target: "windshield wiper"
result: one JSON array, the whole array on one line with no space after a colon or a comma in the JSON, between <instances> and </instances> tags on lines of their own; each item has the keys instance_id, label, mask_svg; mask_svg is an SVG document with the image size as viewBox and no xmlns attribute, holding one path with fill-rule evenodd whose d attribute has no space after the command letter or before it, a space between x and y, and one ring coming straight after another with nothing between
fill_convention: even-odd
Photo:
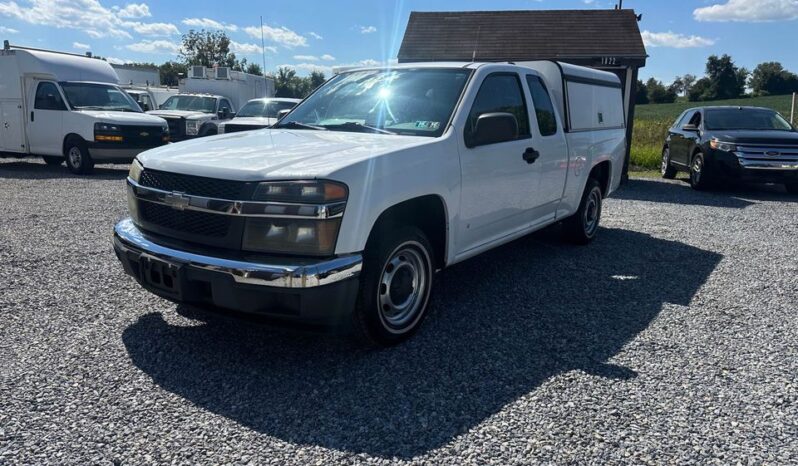
<instances>
[{"instance_id":1,"label":"windshield wiper","mask_svg":"<svg viewBox=\"0 0 798 466\"><path fill-rule=\"evenodd\" d=\"M383 134L396 134L395 132L380 128L355 122L346 122L341 124L329 125L324 125L323 127L328 129L349 131L364 132L369 132Z\"/></svg>"},{"instance_id":2,"label":"windshield wiper","mask_svg":"<svg viewBox=\"0 0 798 466\"><path fill-rule=\"evenodd\" d=\"M326 127L318 126L308 124L294 121L288 121L290 122L281 123L273 127L278 128L286 128L301 129L322 130L326 130Z\"/></svg>"}]
</instances>

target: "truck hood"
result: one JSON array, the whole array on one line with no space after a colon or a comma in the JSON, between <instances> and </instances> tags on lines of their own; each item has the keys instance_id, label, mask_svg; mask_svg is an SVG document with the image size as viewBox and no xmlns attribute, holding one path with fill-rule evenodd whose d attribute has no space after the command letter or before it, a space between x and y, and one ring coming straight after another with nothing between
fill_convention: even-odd
<instances>
[{"instance_id":1,"label":"truck hood","mask_svg":"<svg viewBox=\"0 0 798 466\"><path fill-rule=\"evenodd\" d=\"M352 164L410 147L433 143L438 139L421 136L403 136L330 131L267 129L258 131L231 133L162 146L142 153L137 157L145 168L198 176L244 181L257 181L275 179L320 178L329 176L334 172Z\"/></svg>"},{"instance_id":2,"label":"truck hood","mask_svg":"<svg viewBox=\"0 0 798 466\"><path fill-rule=\"evenodd\" d=\"M798 145L798 132L771 130L717 130L712 132L712 135L722 141L740 144L796 145Z\"/></svg>"},{"instance_id":3,"label":"truck hood","mask_svg":"<svg viewBox=\"0 0 798 466\"><path fill-rule=\"evenodd\" d=\"M248 126L270 126L277 122L277 118L259 117L237 117L222 124L226 124Z\"/></svg>"},{"instance_id":4,"label":"truck hood","mask_svg":"<svg viewBox=\"0 0 798 466\"><path fill-rule=\"evenodd\" d=\"M154 110L147 112L150 115L161 116L159 117L185 118L189 119L212 118L214 115L207 113L192 111L168 110Z\"/></svg>"},{"instance_id":5,"label":"truck hood","mask_svg":"<svg viewBox=\"0 0 798 466\"><path fill-rule=\"evenodd\" d=\"M143 113L114 111L92 110L79 110L79 113L90 116L100 121L107 123L113 123L125 125L146 125L163 126L166 122L161 118Z\"/></svg>"}]
</instances>

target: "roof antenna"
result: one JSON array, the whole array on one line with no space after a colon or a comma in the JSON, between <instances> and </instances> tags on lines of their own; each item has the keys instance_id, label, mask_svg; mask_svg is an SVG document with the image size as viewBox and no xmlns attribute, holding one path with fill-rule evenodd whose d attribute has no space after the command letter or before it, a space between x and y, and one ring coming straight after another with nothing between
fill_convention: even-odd
<instances>
[{"instance_id":1,"label":"roof antenna","mask_svg":"<svg viewBox=\"0 0 798 466\"><path fill-rule=\"evenodd\" d=\"M475 58L477 49L478 47L481 29L481 25L480 25L477 32L476 39L473 51L472 52L472 62L475 62Z\"/></svg>"}]
</instances>

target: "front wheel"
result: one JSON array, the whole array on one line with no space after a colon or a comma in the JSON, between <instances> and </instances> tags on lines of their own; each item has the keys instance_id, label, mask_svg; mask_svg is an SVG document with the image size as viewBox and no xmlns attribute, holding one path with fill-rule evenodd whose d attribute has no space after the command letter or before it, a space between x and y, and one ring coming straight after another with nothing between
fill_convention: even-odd
<instances>
[{"instance_id":1,"label":"front wheel","mask_svg":"<svg viewBox=\"0 0 798 466\"><path fill-rule=\"evenodd\" d=\"M91 173L94 167L94 162L89 154L85 144L81 141L71 141L67 143L65 150L66 165L71 172L75 174L87 174Z\"/></svg>"},{"instance_id":2,"label":"front wheel","mask_svg":"<svg viewBox=\"0 0 798 466\"><path fill-rule=\"evenodd\" d=\"M599 182L593 178L589 178L586 185L580 204L579 208L576 213L564 221L563 226L566 239L572 243L584 245L590 243L595 237L597 233L602 211L603 197Z\"/></svg>"},{"instance_id":3,"label":"front wheel","mask_svg":"<svg viewBox=\"0 0 798 466\"><path fill-rule=\"evenodd\" d=\"M662 178L667 179L674 179L678 171L671 165L670 160L670 152L669 147L665 147L662 152L661 169L661 174Z\"/></svg>"},{"instance_id":4,"label":"front wheel","mask_svg":"<svg viewBox=\"0 0 798 466\"><path fill-rule=\"evenodd\" d=\"M389 346L397 344L409 338L419 327L425 316L433 283L433 251L428 240L422 231L414 227L400 227L398 228L386 228L382 234L371 241L364 255L364 264L359 295L354 317L355 331L360 340L380 346Z\"/></svg>"},{"instance_id":5,"label":"front wheel","mask_svg":"<svg viewBox=\"0 0 798 466\"><path fill-rule=\"evenodd\" d=\"M690 184L693 189L698 190L708 190L711 186L711 180L710 175L707 170L703 153L700 152L695 154L691 163L690 170Z\"/></svg>"}]
</instances>

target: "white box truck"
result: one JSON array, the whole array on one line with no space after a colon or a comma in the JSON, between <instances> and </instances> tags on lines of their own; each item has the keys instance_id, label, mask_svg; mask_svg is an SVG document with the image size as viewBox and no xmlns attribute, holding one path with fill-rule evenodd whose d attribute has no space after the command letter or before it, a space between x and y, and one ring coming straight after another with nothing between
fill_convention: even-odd
<instances>
[{"instance_id":1,"label":"white box truck","mask_svg":"<svg viewBox=\"0 0 798 466\"><path fill-rule=\"evenodd\" d=\"M180 93L171 97L151 113L168 120L171 140L176 141L219 134L219 122L232 119L236 114L249 100L274 96L274 79L232 70L226 67L208 68L201 66L191 66L189 70L189 76L179 81Z\"/></svg>"},{"instance_id":2,"label":"white box truck","mask_svg":"<svg viewBox=\"0 0 798 466\"><path fill-rule=\"evenodd\" d=\"M168 143L168 127L163 119L143 113L135 101L117 85L118 77L112 67L105 61L84 56L16 46L5 41L0 56L0 153L7 156L34 155L42 156L48 164L59 165L64 162L73 173L86 174L92 171L95 162L130 162L139 152Z\"/></svg>"}]
</instances>

